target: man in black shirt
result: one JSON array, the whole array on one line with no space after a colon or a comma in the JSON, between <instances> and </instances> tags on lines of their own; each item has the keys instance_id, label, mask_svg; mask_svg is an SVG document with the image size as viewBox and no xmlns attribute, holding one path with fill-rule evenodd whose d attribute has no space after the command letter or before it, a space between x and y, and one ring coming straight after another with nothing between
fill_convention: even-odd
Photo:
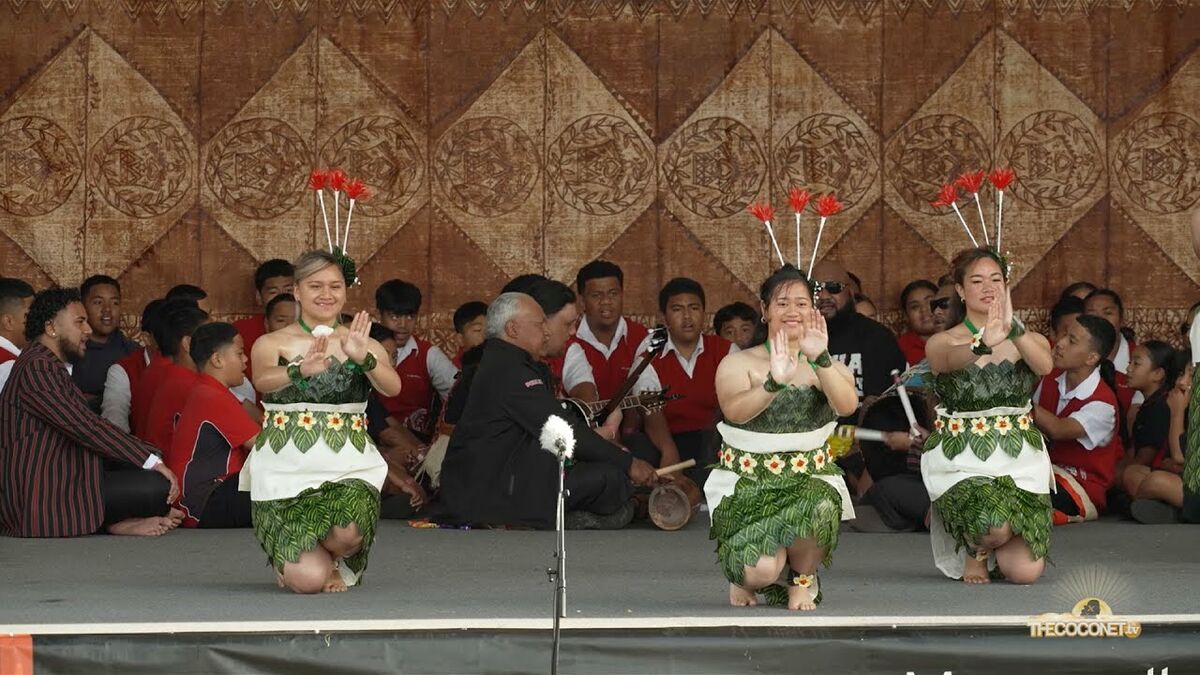
<instances>
[{"instance_id":1,"label":"man in black shirt","mask_svg":"<svg viewBox=\"0 0 1200 675\"><path fill-rule=\"evenodd\" d=\"M551 415L567 416L552 391L550 370L540 361L548 339L545 313L530 296L520 293L504 293L493 302L488 311L487 341L460 419L455 427L441 470L441 521L548 528L554 525L557 461L539 445L542 427ZM630 481L647 486L656 480L654 469L580 424L572 423L576 440L574 465L567 471L567 511L582 511L601 516L618 514L621 527L632 517Z\"/></svg>"}]
</instances>

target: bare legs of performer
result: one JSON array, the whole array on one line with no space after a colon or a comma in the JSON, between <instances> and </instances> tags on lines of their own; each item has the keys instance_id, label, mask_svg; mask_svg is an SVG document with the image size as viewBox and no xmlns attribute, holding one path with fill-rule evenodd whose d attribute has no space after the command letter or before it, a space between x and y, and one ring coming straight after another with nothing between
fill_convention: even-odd
<instances>
[{"instance_id":1,"label":"bare legs of performer","mask_svg":"<svg viewBox=\"0 0 1200 675\"><path fill-rule=\"evenodd\" d=\"M979 557L966 551L965 564L962 580L970 584L990 584L987 553L994 553L1001 573L1012 583L1025 585L1035 583L1043 572L1045 565L1045 558L1035 560L1031 550L1022 537L1013 535L1010 524L1006 523L1000 527L992 528L989 533L980 538L978 545Z\"/></svg>"},{"instance_id":2,"label":"bare legs of performer","mask_svg":"<svg viewBox=\"0 0 1200 675\"><path fill-rule=\"evenodd\" d=\"M356 524L352 523L345 527L334 527L315 549L302 553L297 563L285 562L282 574L277 574L279 586L297 593L308 594L323 592L345 592L347 588L338 570L337 562L357 552L363 539Z\"/></svg>"},{"instance_id":3,"label":"bare legs of performer","mask_svg":"<svg viewBox=\"0 0 1200 675\"><path fill-rule=\"evenodd\" d=\"M801 574L813 576L826 553L825 548L819 546L815 540L798 538L786 549L780 548L774 556L762 556L756 565L744 567L743 585L730 584L730 603L734 606L753 606L757 604L756 591L777 582L787 566ZM792 610L814 610L816 606L813 596L808 589L801 586L788 584L788 608Z\"/></svg>"}]
</instances>

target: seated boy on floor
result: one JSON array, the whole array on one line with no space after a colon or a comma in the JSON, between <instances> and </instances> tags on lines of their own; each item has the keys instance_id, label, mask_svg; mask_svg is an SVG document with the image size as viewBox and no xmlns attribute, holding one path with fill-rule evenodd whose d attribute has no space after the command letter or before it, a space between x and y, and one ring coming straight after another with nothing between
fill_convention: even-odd
<instances>
[{"instance_id":1,"label":"seated boy on floor","mask_svg":"<svg viewBox=\"0 0 1200 675\"><path fill-rule=\"evenodd\" d=\"M459 341L459 349L451 360L455 367L461 371L463 367L462 359L465 352L483 344L485 340L487 304L480 301L470 301L459 306L453 314L453 325Z\"/></svg>"},{"instance_id":2,"label":"seated boy on floor","mask_svg":"<svg viewBox=\"0 0 1200 675\"><path fill-rule=\"evenodd\" d=\"M1064 338L1055 344L1053 354L1055 370L1043 378L1034 396L1034 420L1047 439L1057 490L1051 495L1054 525L1096 519L1106 508L1106 493L1114 478L1116 464L1122 452L1113 363L1106 358L1116 342L1116 331L1110 323L1098 317L1081 315L1068 325Z\"/></svg>"},{"instance_id":3,"label":"seated boy on floor","mask_svg":"<svg viewBox=\"0 0 1200 675\"><path fill-rule=\"evenodd\" d=\"M229 388L243 381L247 358L238 329L230 323L215 322L198 326L192 335L189 348L191 358L198 370L198 377L186 400L164 459L180 481L179 504L184 513L183 526L188 527L215 528L248 527L252 526L250 492L239 492L237 476L252 448L260 427L243 408Z\"/></svg>"}]
</instances>

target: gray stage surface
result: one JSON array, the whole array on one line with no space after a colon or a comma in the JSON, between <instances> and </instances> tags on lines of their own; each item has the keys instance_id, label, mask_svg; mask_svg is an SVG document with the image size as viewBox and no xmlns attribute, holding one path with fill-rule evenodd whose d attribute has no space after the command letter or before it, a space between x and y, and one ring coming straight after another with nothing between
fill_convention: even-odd
<instances>
[{"instance_id":1,"label":"gray stage surface","mask_svg":"<svg viewBox=\"0 0 1200 675\"><path fill-rule=\"evenodd\" d=\"M102 536L65 540L0 539L0 564L5 576L0 611L0 632L42 633L52 624L76 624L53 632L90 632L77 624L152 623L164 627L197 622L366 622L493 628L548 626L552 595L545 571L552 564L553 532L412 529L402 522L382 522L363 585L346 593L304 598L279 590L251 531L176 531L156 540ZM1197 615L1195 560L1200 560L1200 528L1184 525L1153 527L1114 521L1067 526L1053 532L1052 565L1040 584L1026 588L999 582L979 588L944 578L933 566L927 534L866 534L843 532L832 568L821 573L827 601L814 613L801 614L774 608L732 608L727 605L727 587L716 565L713 545L707 538L707 519L702 515L684 530L670 533L641 527L619 532L568 532L569 620L575 627L761 625L863 626L868 625L988 625L987 617L1013 626L1033 614L1067 612L1080 598L1094 594L1106 600L1117 615Z\"/></svg>"}]
</instances>

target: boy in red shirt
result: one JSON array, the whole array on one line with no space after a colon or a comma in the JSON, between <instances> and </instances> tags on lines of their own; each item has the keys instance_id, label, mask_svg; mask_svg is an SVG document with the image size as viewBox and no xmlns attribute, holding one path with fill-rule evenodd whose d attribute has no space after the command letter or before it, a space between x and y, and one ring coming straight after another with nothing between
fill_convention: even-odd
<instances>
[{"instance_id":1,"label":"boy in red shirt","mask_svg":"<svg viewBox=\"0 0 1200 675\"><path fill-rule=\"evenodd\" d=\"M1058 525L1096 519L1106 508L1106 492L1114 479L1116 464L1122 452L1113 364L1107 358L1117 340L1115 328L1102 318L1081 314L1067 328L1065 337L1054 345L1053 356L1055 369L1043 379L1034 396L1034 420L1047 439L1057 490L1051 496L1054 524Z\"/></svg>"},{"instance_id":2,"label":"boy in red shirt","mask_svg":"<svg viewBox=\"0 0 1200 675\"><path fill-rule=\"evenodd\" d=\"M164 453L169 450L176 423L187 399L198 378L198 373L190 355L191 336L197 328L209 321L209 314L193 305L182 305L163 314L156 339L162 354L171 360L159 367L144 426L138 430L141 437ZM155 372L152 367L144 374L143 379Z\"/></svg>"},{"instance_id":3,"label":"boy in red shirt","mask_svg":"<svg viewBox=\"0 0 1200 675\"><path fill-rule=\"evenodd\" d=\"M256 299L260 307L265 308L263 313L238 320L233 324L242 338L245 352L249 354L255 341L272 330L268 326L267 305L277 295L292 292L294 283L294 268L290 262L280 259L271 259L261 264L255 272ZM246 375L252 382L252 369L247 365Z\"/></svg>"},{"instance_id":4,"label":"boy in red shirt","mask_svg":"<svg viewBox=\"0 0 1200 675\"><path fill-rule=\"evenodd\" d=\"M242 381L247 360L241 337L233 325L226 323L209 323L196 329L190 340L189 356L200 370L183 408L165 459L168 466L180 479L179 505L184 514L183 526L209 528L251 527L250 492L239 492L237 478L259 429L229 389Z\"/></svg>"}]
</instances>

